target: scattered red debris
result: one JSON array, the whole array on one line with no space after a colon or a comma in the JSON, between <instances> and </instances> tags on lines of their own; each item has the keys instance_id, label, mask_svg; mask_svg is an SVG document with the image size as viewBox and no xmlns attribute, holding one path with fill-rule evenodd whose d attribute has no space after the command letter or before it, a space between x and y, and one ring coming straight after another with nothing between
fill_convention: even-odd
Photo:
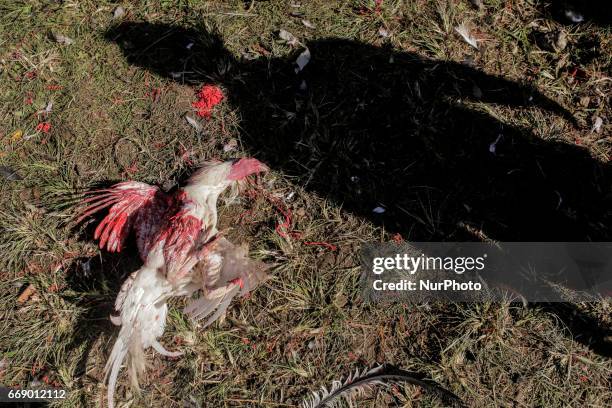
<instances>
[{"instance_id":1,"label":"scattered red debris","mask_svg":"<svg viewBox=\"0 0 612 408\"><path fill-rule=\"evenodd\" d=\"M381 8L383 1L384 0L375 0L375 7L374 11L376 14L380 14L381 12Z\"/></svg>"},{"instance_id":2,"label":"scattered red debris","mask_svg":"<svg viewBox=\"0 0 612 408\"><path fill-rule=\"evenodd\" d=\"M151 88L151 90L146 92L144 96L149 97L155 102L158 100L161 93L161 88L157 87L155 88Z\"/></svg>"},{"instance_id":3,"label":"scattered red debris","mask_svg":"<svg viewBox=\"0 0 612 408\"><path fill-rule=\"evenodd\" d=\"M275 337L270 341L266 343L266 349L267 353L272 353L277 343L277 338Z\"/></svg>"},{"instance_id":4,"label":"scattered red debris","mask_svg":"<svg viewBox=\"0 0 612 408\"><path fill-rule=\"evenodd\" d=\"M33 98L28 96L24 99L24 103L27 105L32 105L33 101Z\"/></svg>"},{"instance_id":5,"label":"scattered red debris","mask_svg":"<svg viewBox=\"0 0 612 408\"><path fill-rule=\"evenodd\" d=\"M583 81L587 79L588 79L588 75L586 71L578 67L574 66L574 67L570 69L568 73L571 78L578 81Z\"/></svg>"},{"instance_id":6,"label":"scattered red debris","mask_svg":"<svg viewBox=\"0 0 612 408\"><path fill-rule=\"evenodd\" d=\"M31 375L34 376L45 369L44 365L41 364L37 362L34 362L31 369Z\"/></svg>"},{"instance_id":7,"label":"scattered red debris","mask_svg":"<svg viewBox=\"0 0 612 408\"><path fill-rule=\"evenodd\" d=\"M135 160L130 166L125 167L125 169L124 170L127 175L132 175L138 172L138 168L137 163Z\"/></svg>"},{"instance_id":8,"label":"scattered red debris","mask_svg":"<svg viewBox=\"0 0 612 408\"><path fill-rule=\"evenodd\" d=\"M277 224L275 228L276 233L283 238L288 239L292 238L297 240L301 240L302 234L301 232L290 230L293 218L291 210L277 197L273 197L261 189L256 186L253 190L247 191L247 197L254 200L258 195L262 195L266 200L272 204L275 208L283 217L283 221ZM338 250L337 246L328 242L322 241L308 241L302 240L301 243L308 246L320 246L328 249L333 252ZM240 215L241 222L249 214L248 210Z\"/></svg>"},{"instance_id":9,"label":"scattered red debris","mask_svg":"<svg viewBox=\"0 0 612 408\"><path fill-rule=\"evenodd\" d=\"M321 246L327 248L332 251L336 251L338 249L336 245L331 244L327 242L321 241L303 241L304 246L305 245L312 246Z\"/></svg>"},{"instance_id":10,"label":"scattered red debris","mask_svg":"<svg viewBox=\"0 0 612 408\"><path fill-rule=\"evenodd\" d=\"M56 283L54 283L50 285L47 290L51 293L56 293L60 291L61 290L60 286Z\"/></svg>"},{"instance_id":11,"label":"scattered red debris","mask_svg":"<svg viewBox=\"0 0 612 408\"><path fill-rule=\"evenodd\" d=\"M193 166L194 164L193 160L191 160L191 156L194 155L192 151L187 149L181 144L180 146L181 160L186 164L189 166Z\"/></svg>"},{"instance_id":12,"label":"scattered red debris","mask_svg":"<svg viewBox=\"0 0 612 408\"><path fill-rule=\"evenodd\" d=\"M210 118L212 113L212 108L218 104L224 99L224 95L219 87L212 85L204 85L197 94L198 100L192 103L192 106L197 109L197 115L201 117Z\"/></svg>"},{"instance_id":13,"label":"scattered red debris","mask_svg":"<svg viewBox=\"0 0 612 408\"><path fill-rule=\"evenodd\" d=\"M404 240L401 234L399 233L397 233L393 235L392 238L393 241L398 244L402 243Z\"/></svg>"},{"instance_id":14,"label":"scattered red debris","mask_svg":"<svg viewBox=\"0 0 612 408\"><path fill-rule=\"evenodd\" d=\"M54 91L63 89L63 86L55 84L50 84L52 85L48 85L47 88L49 90Z\"/></svg>"},{"instance_id":15,"label":"scattered red debris","mask_svg":"<svg viewBox=\"0 0 612 408\"><path fill-rule=\"evenodd\" d=\"M375 4L374 8L371 8L367 6L363 6L358 9L357 10L357 14L362 15L368 15L373 13L378 15L381 14L382 10L382 6L383 0L375 0Z\"/></svg>"},{"instance_id":16,"label":"scattered red debris","mask_svg":"<svg viewBox=\"0 0 612 408\"><path fill-rule=\"evenodd\" d=\"M36 71L28 71L30 72L26 72L25 77L26 78L31 80L37 77L37 75Z\"/></svg>"},{"instance_id":17,"label":"scattered red debris","mask_svg":"<svg viewBox=\"0 0 612 408\"><path fill-rule=\"evenodd\" d=\"M242 225L246 224L245 223L245 219L254 215L253 213L254 213L252 209L251 210L247 210L238 215L239 223Z\"/></svg>"},{"instance_id":18,"label":"scattered red debris","mask_svg":"<svg viewBox=\"0 0 612 408\"><path fill-rule=\"evenodd\" d=\"M36 131L47 133L49 132L51 128L51 124L48 122L40 122L36 127Z\"/></svg>"}]
</instances>

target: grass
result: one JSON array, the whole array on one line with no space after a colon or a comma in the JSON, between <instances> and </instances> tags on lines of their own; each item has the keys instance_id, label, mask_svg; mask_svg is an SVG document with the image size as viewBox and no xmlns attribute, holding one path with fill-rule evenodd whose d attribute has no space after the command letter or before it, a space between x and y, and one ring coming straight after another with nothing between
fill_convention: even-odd
<instances>
[{"instance_id":1,"label":"grass","mask_svg":"<svg viewBox=\"0 0 612 408\"><path fill-rule=\"evenodd\" d=\"M291 230L301 232L301 238L284 238L274 231L283 218L261 195L222 209L221 222L233 239L249 241L253 255L274 265L272 278L249 298L236 301L224 322L202 331L180 313L181 300L173 302L163 344L186 351L185 357L173 360L151 355L142 395L134 395L123 376L116 400L135 406L298 406L305 394L361 368L384 362L422 373L458 395L470 406L610 406L610 361L603 351L609 343L610 303L551 305L477 304L363 305L359 291L359 247L365 242L385 242L398 232L406 239L543 239L610 240L609 182L612 35L609 26L588 23L572 26L560 24L540 1L487 1L479 12L466 1L396 1L302 2L300 7L278 1L204 1L121 2L127 14L115 21L112 12L119 3L107 1L0 1L0 164L19 176L0 178L0 384L24 387L36 380L68 388L70 397L53 405L70 407L104 405L103 368L117 331L107 319L121 281L138 265L133 249L120 256L98 252L86 227L74 229L69 196L93 185L128 178L170 186L184 179L201 160L248 154L263 158L275 170L262 181L270 195L284 201L293 214ZM173 80L154 59L173 65L173 52L131 59L130 43L109 40L107 31L120 21L198 30L201 42L214 45L214 32L222 38L223 52L197 55L198 83L219 82L228 97L198 134L183 117L192 115L196 85ZM499 97L462 66L471 64L479 71L511 81L492 84L511 93L515 83L527 84L569 111L577 124L542 108ZM358 406L440 406L440 402L416 387L409 386L372 392ZM310 46L314 58L305 72L309 95L296 95L292 62L302 50L277 38L282 27ZM536 167L563 195L565 204L553 218L539 195ZM470 48L453 31L464 22L480 39L480 51ZM523 182L534 196L530 213L513 200ZM502 129L501 157L491 162L487 147ZM515 181L504 178L504 165L525 169L526 176ZM338 247L336 252L301 242L328 242ZM21 303L16 299L31 284L35 294ZM604 120L601 133L590 131L597 116ZM75 41L70 46L55 41L57 32ZM380 219L370 211L381 204L388 210ZM41 121L52 124L48 134L35 129ZM238 151L223 152L229 141L237 141ZM600 179L583 168L601 167ZM566 33L567 46L558 46L560 32ZM324 43L328 38L345 39L345 43ZM39 114L51 101L50 115ZM478 145L487 157L470 151ZM415 135L405 142L400 131ZM465 165L465 157L483 165ZM394 69L405 64L414 70Z\"/></svg>"}]
</instances>

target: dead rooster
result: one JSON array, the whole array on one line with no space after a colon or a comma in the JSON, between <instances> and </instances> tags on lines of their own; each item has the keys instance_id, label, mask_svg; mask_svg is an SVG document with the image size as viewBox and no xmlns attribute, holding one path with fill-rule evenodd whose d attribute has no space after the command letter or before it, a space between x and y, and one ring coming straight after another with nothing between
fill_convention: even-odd
<instances>
[{"instance_id":1,"label":"dead rooster","mask_svg":"<svg viewBox=\"0 0 612 408\"><path fill-rule=\"evenodd\" d=\"M113 396L122 362L128 357L128 369L133 386L138 389L137 377L145 370L144 350L151 347L164 356L180 356L181 352L168 352L158 341L164 332L167 310L167 301L169 297L199 295L184 308L195 319L207 318L204 328L223 315L235 295L247 293L266 277L266 264L248 259L247 245L235 245L220 235L217 229L217 201L222 192L231 187L237 190L239 183L251 175L267 171L267 167L252 157L233 161L207 163L190 177L186 185L171 194L164 193L158 187L135 181L122 182L109 188L94 191L82 202L84 206L80 213L79 222L108 207L108 213L95 230L94 238L99 240L100 247L112 252L120 252L132 230L143 265L125 281L116 299L115 308L119 315L111 317L112 322L121 328L105 369L108 386L108 403L111 408L114 404Z\"/></svg>"}]
</instances>

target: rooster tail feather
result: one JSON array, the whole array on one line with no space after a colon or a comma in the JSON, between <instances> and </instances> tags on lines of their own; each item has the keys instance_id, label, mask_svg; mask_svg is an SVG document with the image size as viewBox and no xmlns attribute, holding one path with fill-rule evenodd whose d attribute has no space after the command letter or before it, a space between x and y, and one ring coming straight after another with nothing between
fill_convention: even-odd
<instances>
[{"instance_id":1,"label":"rooster tail feather","mask_svg":"<svg viewBox=\"0 0 612 408\"><path fill-rule=\"evenodd\" d=\"M107 397L109 408L114 408L114 394L121 365L127 354L128 348L120 336L115 343L108 361L107 362L105 369L106 374L105 379L108 385L107 393Z\"/></svg>"},{"instance_id":2,"label":"rooster tail feather","mask_svg":"<svg viewBox=\"0 0 612 408\"><path fill-rule=\"evenodd\" d=\"M127 368L131 384L135 391L139 391L138 377L144 373L146 362L144 352L147 348L152 347L164 355L172 354L163 348L157 340L163 333L165 326L167 311L166 298L169 290L171 289L163 276L156 268L145 266L132 274L124 283L116 301L117 311L121 314L115 321L121 325L120 331L111 353L105 369L108 388L107 394L109 407L113 408L114 404L113 398L122 364L127 360Z\"/></svg>"},{"instance_id":3,"label":"rooster tail feather","mask_svg":"<svg viewBox=\"0 0 612 408\"><path fill-rule=\"evenodd\" d=\"M456 407L465 407L463 403L456 395L433 382L419 378L419 374L407 372L394 367L381 365L369 370L365 369L362 371L357 370L349 375L344 382L336 380L332 382L332 387L328 390L324 385L319 392L314 392L304 400L301 406L303 408L332 408L338 406L343 399L351 406L355 397L362 396L369 390L376 386L389 386L401 383L407 383L419 386L432 393L451 406Z\"/></svg>"}]
</instances>

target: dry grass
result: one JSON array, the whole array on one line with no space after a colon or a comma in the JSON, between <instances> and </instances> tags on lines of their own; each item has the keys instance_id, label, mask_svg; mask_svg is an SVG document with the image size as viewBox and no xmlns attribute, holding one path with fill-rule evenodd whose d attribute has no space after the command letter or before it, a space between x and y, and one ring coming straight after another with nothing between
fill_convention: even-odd
<instances>
[{"instance_id":1,"label":"dry grass","mask_svg":"<svg viewBox=\"0 0 612 408\"><path fill-rule=\"evenodd\" d=\"M229 94L245 83L244 106L230 95L198 134L183 117L192 113L195 86L180 83L126 59L122 46L104 38L117 3L108 1L0 1L0 164L16 172L20 180L0 179L0 255L0 384L22 387L38 380L68 388L70 397L56 406L101 406L104 402L103 367L116 331L107 318L120 282L137 265L132 250L119 257L98 252L87 230L72 229L69 196L92 185L127 178L172 186L206 158L252 154L270 159L277 170L263 180L266 189L292 209L294 230L302 232L301 239L283 238L274 231L282 217L262 196L222 209L222 223L234 238L251 242L252 255L274 264L274 279L232 307L225 322L203 331L180 314L180 302L174 302L162 343L187 353L175 361L152 355L142 395L132 395L124 377L116 398L133 406L243 406L296 407L306 393L360 368L384 362L422 373L458 395L470 406L611 406L611 363L604 354L610 323L610 303L522 307L506 304L443 304L378 306L361 303L359 291L359 249L362 242L391 240L391 232L400 231L406 239L460 239L463 220L497 239L530 238L526 225L515 221L516 231L502 225L511 218L503 213L490 215L498 223L478 224L463 209L481 194L477 186L467 195L419 177L462 153L450 138L441 142L434 137L449 132L442 119L467 109L471 119L498 124L551 146L576 149L595 163L610 162L610 74L612 51L610 27L589 24L564 26L550 18L538 1L485 1L485 10L475 11L467 1L383 1L378 10L375 1L303 2L298 9L285 1L246 1L203 2L192 0L122 3L127 13L123 21L158 23L218 32L229 55L203 64L201 81L220 82ZM283 76L282 60L290 65L298 51L277 38L281 27L313 45L326 38L340 38L367 45L374 56L392 50L398 58L428 58L439 61L405 77L405 94L424 98L412 108L408 127L423 137L419 145L431 160L426 166L404 164L414 195L396 203L397 220L372 218L370 209L391 195L368 196L380 179L376 165L359 167L361 186L341 177L354 152L364 154L357 139L334 139L338 128L353 132L349 121L383 117L368 90L341 101L330 95L274 104L274 97L286 91L269 85ZM532 86L570 111L577 125L541 109L468 97L458 76L457 92L437 93L436 66L443 64L450 73L442 79L450 83L460 72L450 64L468 62L481 71ZM412 386L374 393L358 406L440 406L440 402ZM464 21L482 41L477 53L454 33L454 27ZM293 135L291 151L276 153L274 143L256 138L281 132ZM588 219L590 236L610 240L610 218ZM336 68L357 84L368 67L347 63ZM337 253L300 241L326 241L338 247ZM381 87L399 79L391 70L380 75ZM30 284L36 293L22 304L16 298ZM60 33L74 40L72 46L56 42L52 33ZM596 115L604 120L601 133L590 132ZM223 153L223 146L236 138L239 151ZM36 132L38 122L51 122L50 133ZM36 114L53 102L48 118ZM557 46L560 31L565 33L567 46ZM324 87L314 79L308 85L318 92ZM598 185L609 201L610 185ZM356 62L367 64L367 55L354 55Z\"/></svg>"}]
</instances>

